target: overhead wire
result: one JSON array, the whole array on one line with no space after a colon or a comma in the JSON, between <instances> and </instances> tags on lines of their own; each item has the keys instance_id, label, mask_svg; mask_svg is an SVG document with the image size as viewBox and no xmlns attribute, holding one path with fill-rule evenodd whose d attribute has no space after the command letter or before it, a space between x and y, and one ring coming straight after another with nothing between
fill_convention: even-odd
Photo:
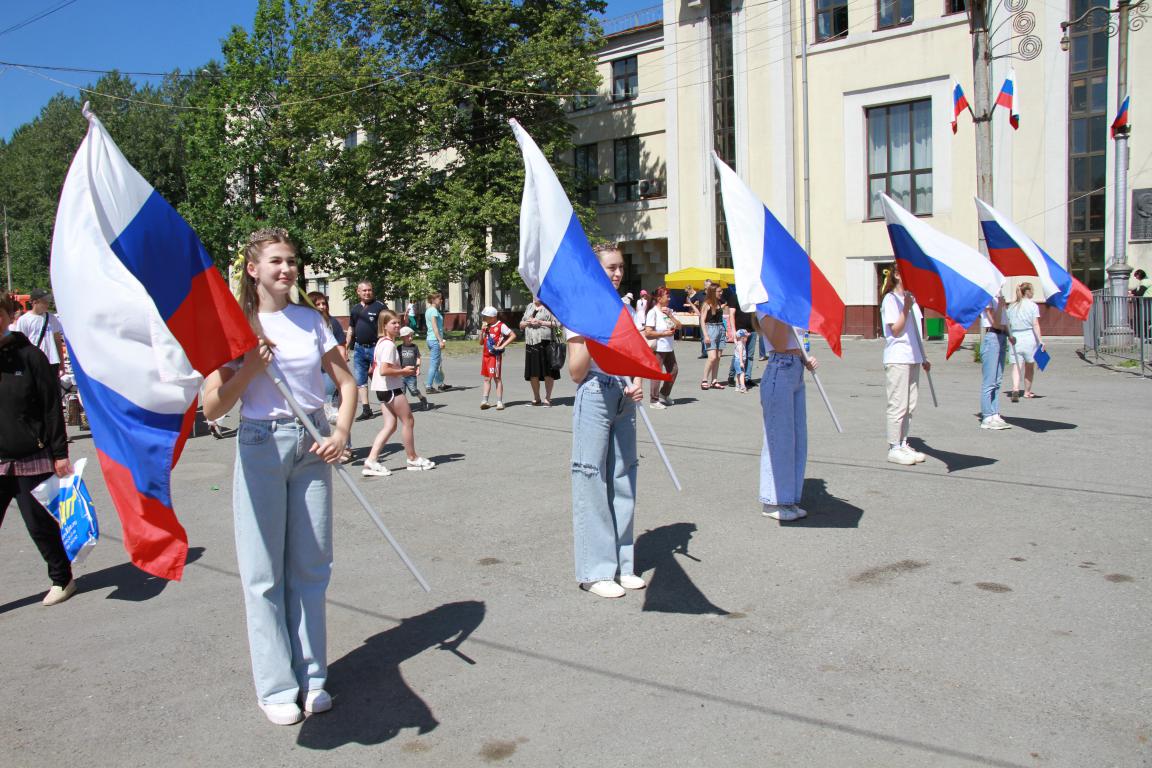
<instances>
[{"instance_id":1,"label":"overhead wire","mask_svg":"<svg viewBox=\"0 0 1152 768\"><path fill-rule=\"evenodd\" d=\"M54 6L31 16L6 28L0 30L0 36L22 29L77 2L79 0L63 0Z\"/></svg>"}]
</instances>

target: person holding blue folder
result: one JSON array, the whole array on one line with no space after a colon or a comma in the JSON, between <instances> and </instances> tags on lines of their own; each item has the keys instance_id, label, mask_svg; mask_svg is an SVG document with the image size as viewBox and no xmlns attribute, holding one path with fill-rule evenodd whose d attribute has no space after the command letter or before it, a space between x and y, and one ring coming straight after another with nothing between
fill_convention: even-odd
<instances>
[{"instance_id":1,"label":"person holding blue folder","mask_svg":"<svg viewBox=\"0 0 1152 768\"><path fill-rule=\"evenodd\" d=\"M1018 402L1020 397L1033 398L1032 388L1036 363L1036 352L1042 348L1043 344L1039 321L1039 309L1032 299L1034 286L1029 282L1021 282L1016 289L1015 300L1007 309L1006 313L1009 327L1010 355L1013 383L1012 390L1008 393L1012 402ZM1024 374L1024 389L1020 390L1021 367Z\"/></svg>"}]
</instances>

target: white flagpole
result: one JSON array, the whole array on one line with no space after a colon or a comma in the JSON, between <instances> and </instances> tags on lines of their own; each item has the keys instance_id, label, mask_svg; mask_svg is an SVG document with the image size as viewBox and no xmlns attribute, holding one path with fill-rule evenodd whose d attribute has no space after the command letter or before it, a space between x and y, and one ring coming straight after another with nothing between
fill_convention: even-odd
<instances>
[{"instance_id":1,"label":"white flagpole","mask_svg":"<svg viewBox=\"0 0 1152 768\"><path fill-rule=\"evenodd\" d=\"M364 496L343 464L336 464L334 468L368 514L405 565L425 592L430 592L431 588L409 557L387 528L377 513ZM265 370L289 406L295 416L318 444L325 440L297 402L283 379L283 375L273 360Z\"/></svg>"},{"instance_id":2,"label":"white flagpole","mask_svg":"<svg viewBox=\"0 0 1152 768\"><path fill-rule=\"evenodd\" d=\"M660 440L655 432L648 415L643 407L643 401L636 406L655 445L664 463L674 485L677 491L683 491L677 476L668 458ZM629 386L627 380L623 377L618 376L617 378L625 389Z\"/></svg>"},{"instance_id":3,"label":"white flagpole","mask_svg":"<svg viewBox=\"0 0 1152 768\"><path fill-rule=\"evenodd\" d=\"M922 361L927 361L925 349L920 332L919 323L915 321L915 317L914 313L910 313L912 322L912 332L921 355ZM930 370L925 369L925 373L928 381L934 407L938 407L938 402Z\"/></svg>"},{"instance_id":4,"label":"white flagpole","mask_svg":"<svg viewBox=\"0 0 1152 768\"><path fill-rule=\"evenodd\" d=\"M815 371L810 371L836 428L839 433L843 433L844 431L835 413L820 379ZM806 367L810 358L804 349L802 340L795 326L790 326L791 329Z\"/></svg>"}]
</instances>

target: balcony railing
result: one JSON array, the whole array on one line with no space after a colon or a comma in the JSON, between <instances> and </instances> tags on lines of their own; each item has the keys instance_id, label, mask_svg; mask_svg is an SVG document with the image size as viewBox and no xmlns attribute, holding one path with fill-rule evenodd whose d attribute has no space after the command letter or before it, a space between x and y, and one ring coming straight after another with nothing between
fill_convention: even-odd
<instances>
[{"instance_id":1,"label":"balcony railing","mask_svg":"<svg viewBox=\"0 0 1152 768\"><path fill-rule=\"evenodd\" d=\"M604 35L613 35L639 27L662 22L663 5L657 5L651 7L640 9L624 15L604 20L601 23Z\"/></svg>"}]
</instances>

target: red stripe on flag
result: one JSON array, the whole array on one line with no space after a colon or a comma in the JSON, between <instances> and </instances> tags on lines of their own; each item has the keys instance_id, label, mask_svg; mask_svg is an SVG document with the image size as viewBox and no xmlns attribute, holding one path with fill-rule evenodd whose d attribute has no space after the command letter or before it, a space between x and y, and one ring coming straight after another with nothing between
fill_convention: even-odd
<instances>
[{"instance_id":1,"label":"red stripe on flag","mask_svg":"<svg viewBox=\"0 0 1152 768\"><path fill-rule=\"evenodd\" d=\"M946 317L947 334L948 338L947 342L946 359L950 358L953 353L961 347L966 335L966 328Z\"/></svg>"},{"instance_id":2,"label":"red stripe on flag","mask_svg":"<svg viewBox=\"0 0 1152 768\"><path fill-rule=\"evenodd\" d=\"M137 493L130 471L97 449L97 453L108 490L121 521L125 548L134 564L147 573L170 580L180 580L187 557L187 536L172 510L155 499Z\"/></svg>"},{"instance_id":3,"label":"red stripe on flag","mask_svg":"<svg viewBox=\"0 0 1152 768\"><path fill-rule=\"evenodd\" d=\"M836 356L842 356L841 337L845 313L845 305L833 287L812 259L809 257L811 272L811 309L809 329L818 332L827 342Z\"/></svg>"},{"instance_id":4,"label":"red stripe on flag","mask_svg":"<svg viewBox=\"0 0 1152 768\"><path fill-rule=\"evenodd\" d=\"M608 344L604 345L590 339L585 339L588 350L593 359L604 372L614 375L637 377L667 381L671 379L670 374L663 372L661 364L637 329L631 314L622 304L619 317Z\"/></svg>"},{"instance_id":5,"label":"red stripe on flag","mask_svg":"<svg viewBox=\"0 0 1152 768\"><path fill-rule=\"evenodd\" d=\"M193 367L203 375L207 375L225 363L238 357L256 345L256 338L241 309L217 269L211 266L192 278L188 295L168 320L167 325L186 353Z\"/></svg>"},{"instance_id":6,"label":"red stripe on flag","mask_svg":"<svg viewBox=\"0 0 1152 768\"><path fill-rule=\"evenodd\" d=\"M917 302L923 307L931 309L946 316L947 310L947 301L944 287L938 275L932 271L918 268L908 261L903 259L896 259L905 289L913 294Z\"/></svg>"},{"instance_id":7,"label":"red stripe on flag","mask_svg":"<svg viewBox=\"0 0 1152 768\"><path fill-rule=\"evenodd\" d=\"M995 249L989 248L989 257L995 267L1003 274L1007 276L1038 276L1035 266L1022 249L1018 248L999 248Z\"/></svg>"},{"instance_id":8,"label":"red stripe on flag","mask_svg":"<svg viewBox=\"0 0 1152 768\"><path fill-rule=\"evenodd\" d=\"M1072 286L1064 308L1065 313L1082 321L1086 321L1088 319L1093 301L1093 296L1090 290L1079 280L1073 278Z\"/></svg>"}]
</instances>

